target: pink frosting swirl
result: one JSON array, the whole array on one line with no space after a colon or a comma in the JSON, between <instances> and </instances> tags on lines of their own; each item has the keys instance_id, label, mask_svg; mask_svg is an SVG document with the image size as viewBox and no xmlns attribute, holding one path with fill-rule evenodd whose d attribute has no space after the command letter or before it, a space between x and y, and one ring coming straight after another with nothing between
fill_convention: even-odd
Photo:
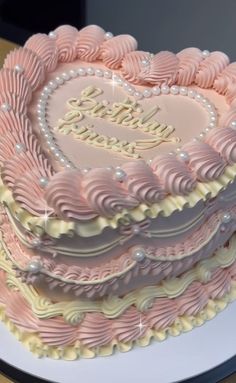
<instances>
[{"instance_id":1,"label":"pink frosting swirl","mask_svg":"<svg viewBox=\"0 0 236 383\"><path fill-rule=\"evenodd\" d=\"M14 293L12 291L12 293L7 303L6 309L6 313L13 323L21 329L28 332L36 332L38 329L38 319L37 317L32 315L32 311L23 296L18 295L20 294Z\"/></svg>"},{"instance_id":2,"label":"pink frosting swirl","mask_svg":"<svg viewBox=\"0 0 236 383\"><path fill-rule=\"evenodd\" d=\"M162 51L157 54L150 60L149 65L145 65L141 71L138 77L141 81L144 81L153 84L161 86L162 84L166 84L170 85L174 83L175 81L178 69L178 64L179 60L175 54L171 52L167 51Z\"/></svg>"},{"instance_id":3,"label":"pink frosting swirl","mask_svg":"<svg viewBox=\"0 0 236 383\"><path fill-rule=\"evenodd\" d=\"M79 31L76 46L78 58L82 60L90 62L94 61L99 57L100 51L100 47L104 40L105 31L100 27L96 25L89 25Z\"/></svg>"},{"instance_id":4,"label":"pink frosting swirl","mask_svg":"<svg viewBox=\"0 0 236 383\"><path fill-rule=\"evenodd\" d=\"M213 52L206 58L200 63L197 75L196 74L195 82L199 87L204 88L211 88L216 78L226 67L229 63L229 59L227 55L222 52L215 51L217 52Z\"/></svg>"},{"instance_id":5,"label":"pink frosting swirl","mask_svg":"<svg viewBox=\"0 0 236 383\"><path fill-rule=\"evenodd\" d=\"M78 339L87 347L91 348L108 344L113 340L113 334L111 326L111 321L99 313L87 313L83 321L78 329Z\"/></svg>"},{"instance_id":6,"label":"pink frosting swirl","mask_svg":"<svg viewBox=\"0 0 236 383\"><path fill-rule=\"evenodd\" d=\"M71 62L75 60L77 55L76 45L76 41L78 36L78 32L77 29L69 25L63 25L59 27L54 31L56 35L56 45L58 49L58 58L59 62Z\"/></svg>"},{"instance_id":7,"label":"pink frosting swirl","mask_svg":"<svg viewBox=\"0 0 236 383\"><path fill-rule=\"evenodd\" d=\"M5 93L0 93L0 104L6 103L10 105L14 112L16 112L20 114L26 114L26 105L20 97L10 92L3 92Z\"/></svg>"},{"instance_id":8,"label":"pink frosting swirl","mask_svg":"<svg viewBox=\"0 0 236 383\"><path fill-rule=\"evenodd\" d=\"M36 157L36 155L30 155L28 151L21 159L24 163L19 167L19 158L15 158L6 162L4 166L3 180L9 185L10 181L13 185L12 189L13 191L13 196L16 202L20 203L21 207L25 209L32 214L36 216L40 216L44 215L46 210L48 215L52 215L53 211L47 204L44 198L44 190L39 184L40 177L44 177L50 180L54 172L51 166L45 157L41 154ZM17 170L13 174L15 166L18 166Z\"/></svg>"},{"instance_id":9,"label":"pink frosting swirl","mask_svg":"<svg viewBox=\"0 0 236 383\"><path fill-rule=\"evenodd\" d=\"M30 37L26 42L24 46L37 54L43 62L45 66L46 71L50 72L54 70L56 68L58 60L58 50L54 39L50 38L48 35L39 33Z\"/></svg>"},{"instance_id":10,"label":"pink frosting swirl","mask_svg":"<svg viewBox=\"0 0 236 383\"><path fill-rule=\"evenodd\" d=\"M82 187L84 191L85 198L91 208L96 212L104 216L111 217L115 214L123 209L128 208L128 209L133 208L138 205L137 199L129 195L127 191L119 184L119 182L114 180L112 174L111 170L99 168L90 170L84 177L82 181Z\"/></svg>"},{"instance_id":11,"label":"pink frosting swirl","mask_svg":"<svg viewBox=\"0 0 236 383\"><path fill-rule=\"evenodd\" d=\"M225 127L229 127L232 121L236 121L236 105L232 105L231 108L224 113L220 116L220 120L219 122L220 126Z\"/></svg>"},{"instance_id":12,"label":"pink frosting swirl","mask_svg":"<svg viewBox=\"0 0 236 383\"><path fill-rule=\"evenodd\" d=\"M24 127L24 129L17 131L15 130L9 134L9 133L0 136L0 160L2 164L7 160L16 155L17 155L16 144L23 144L24 148L24 150L28 150L38 155L42 152L41 151L40 145L35 135L33 135L31 127L29 123L27 119L28 124Z\"/></svg>"},{"instance_id":13,"label":"pink frosting swirl","mask_svg":"<svg viewBox=\"0 0 236 383\"><path fill-rule=\"evenodd\" d=\"M27 79L30 84L33 91L37 89L42 83L44 81L45 73L43 62L41 60L34 52L26 48L19 48L10 52L6 57L3 68L14 69L17 64L22 68L23 74Z\"/></svg>"},{"instance_id":14,"label":"pink frosting swirl","mask_svg":"<svg viewBox=\"0 0 236 383\"><path fill-rule=\"evenodd\" d=\"M139 51L134 51L125 55L125 56L122 61L121 66L121 70L123 77L129 81L130 82L136 84L141 84L145 82L143 81L138 77L142 69L143 69L142 60L147 60L149 56L149 52Z\"/></svg>"},{"instance_id":15,"label":"pink frosting swirl","mask_svg":"<svg viewBox=\"0 0 236 383\"><path fill-rule=\"evenodd\" d=\"M138 312L134 307L130 307L130 308L112 323L112 328L114 336L119 342L125 342L123 343L131 342L139 338L144 336L147 330L147 322L146 318L143 314ZM141 320L143 327L141 328L138 326Z\"/></svg>"},{"instance_id":16,"label":"pink frosting swirl","mask_svg":"<svg viewBox=\"0 0 236 383\"><path fill-rule=\"evenodd\" d=\"M126 54L137 49L137 42L134 37L133 37L129 35L118 35L108 40L104 41L101 47L100 53L100 57L106 66L112 69L118 69L121 65L122 60Z\"/></svg>"},{"instance_id":17,"label":"pink frosting swirl","mask_svg":"<svg viewBox=\"0 0 236 383\"><path fill-rule=\"evenodd\" d=\"M30 121L26 115L16 113L12 110L8 111L10 112L6 112L0 111L0 132L2 135L5 134L11 134L14 132L19 132L24 130L25 129L28 133L31 129L31 125Z\"/></svg>"},{"instance_id":18,"label":"pink frosting swirl","mask_svg":"<svg viewBox=\"0 0 236 383\"><path fill-rule=\"evenodd\" d=\"M155 173L165 187L165 190L171 194L186 195L191 192L195 188L196 182L193 176L184 162L177 159L174 155L170 155L166 154L167 155L162 155L155 157L152 161L151 165Z\"/></svg>"},{"instance_id":19,"label":"pink frosting swirl","mask_svg":"<svg viewBox=\"0 0 236 383\"><path fill-rule=\"evenodd\" d=\"M23 103L27 104L30 102L32 95L32 90L27 80L24 75L19 73L14 70L8 69L2 69L0 72L0 89L1 93L9 92L19 96Z\"/></svg>"},{"instance_id":20,"label":"pink frosting swirl","mask_svg":"<svg viewBox=\"0 0 236 383\"><path fill-rule=\"evenodd\" d=\"M70 325L64 321L63 317L54 317L56 318L44 319L40 321L40 338L42 339L43 343L47 344L51 346L59 347L68 346L74 344L77 340L77 330L75 326Z\"/></svg>"},{"instance_id":21,"label":"pink frosting swirl","mask_svg":"<svg viewBox=\"0 0 236 383\"><path fill-rule=\"evenodd\" d=\"M155 301L153 305L151 310L148 310L146 316L151 328L154 328L155 330L159 330L163 329L172 325L176 319L178 315L178 313L176 303L174 299L172 300L165 298L159 298L159 299Z\"/></svg>"},{"instance_id":22,"label":"pink frosting swirl","mask_svg":"<svg viewBox=\"0 0 236 383\"><path fill-rule=\"evenodd\" d=\"M230 291L231 280L230 276L230 272L226 269L216 269L212 274L212 280L206 286L206 288L210 298L213 299L220 298L224 295Z\"/></svg>"},{"instance_id":23,"label":"pink frosting swirl","mask_svg":"<svg viewBox=\"0 0 236 383\"><path fill-rule=\"evenodd\" d=\"M231 165L235 163L236 161L236 131L230 128L223 128L219 129L214 129L208 133L205 141L217 152L223 157L225 161Z\"/></svg>"},{"instance_id":24,"label":"pink frosting swirl","mask_svg":"<svg viewBox=\"0 0 236 383\"><path fill-rule=\"evenodd\" d=\"M187 48L176 54L178 55L176 55L179 60L179 67L177 75L176 83L179 85L187 86L193 83L195 79L196 74L198 70L200 62L203 60L202 53L198 48Z\"/></svg>"},{"instance_id":25,"label":"pink frosting swirl","mask_svg":"<svg viewBox=\"0 0 236 383\"><path fill-rule=\"evenodd\" d=\"M189 156L189 166L195 174L198 180L203 182L210 181L217 179L224 171L226 164L220 156L211 146L206 143L202 142L196 142L192 141L183 146L183 150L188 152Z\"/></svg>"},{"instance_id":26,"label":"pink frosting swirl","mask_svg":"<svg viewBox=\"0 0 236 383\"><path fill-rule=\"evenodd\" d=\"M226 67L222 72L220 75L218 75L214 82L213 87L216 91L222 94L225 94L228 88L232 81L236 81L236 62L234 62L226 66Z\"/></svg>"},{"instance_id":27,"label":"pink frosting swirl","mask_svg":"<svg viewBox=\"0 0 236 383\"><path fill-rule=\"evenodd\" d=\"M86 201L82 195L82 177L81 173L77 170L66 170L66 171L55 174L48 185L47 189L45 193L45 198L49 206L53 208L58 216L64 219L90 220L96 217L97 213L92 210L88 205Z\"/></svg>"},{"instance_id":28,"label":"pink frosting swirl","mask_svg":"<svg viewBox=\"0 0 236 383\"><path fill-rule=\"evenodd\" d=\"M125 182L125 184L130 194L135 196L140 202L153 203L157 202L164 198L165 193L157 177L153 173L150 167L146 163L146 162L141 160L139 161L128 162L123 165L123 169L127 175Z\"/></svg>"},{"instance_id":29,"label":"pink frosting swirl","mask_svg":"<svg viewBox=\"0 0 236 383\"><path fill-rule=\"evenodd\" d=\"M225 96L226 98L227 103L230 104L235 100L236 102L236 81L232 81L234 82L229 83L228 88L227 88Z\"/></svg>"},{"instance_id":30,"label":"pink frosting swirl","mask_svg":"<svg viewBox=\"0 0 236 383\"><path fill-rule=\"evenodd\" d=\"M200 282L193 282L180 297L179 296L176 300L177 308L178 306L179 315L195 315L201 311L206 305L208 301L208 296L204 288Z\"/></svg>"}]
</instances>

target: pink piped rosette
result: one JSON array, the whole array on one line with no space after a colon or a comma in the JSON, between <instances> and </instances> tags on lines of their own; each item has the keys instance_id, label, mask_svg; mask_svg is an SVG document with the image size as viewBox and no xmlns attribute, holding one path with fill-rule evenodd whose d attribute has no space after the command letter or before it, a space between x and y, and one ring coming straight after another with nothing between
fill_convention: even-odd
<instances>
[{"instance_id":1,"label":"pink piped rosette","mask_svg":"<svg viewBox=\"0 0 236 383\"><path fill-rule=\"evenodd\" d=\"M226 167L236 162L236 79L236 63L229 63L228 57L222 52L201 51L196 48L187 48L176 54L166 51L155 54L137 50L137 41L130 35L112 36L96 25L86 27L79 31L75 28L64 24L48 35L39 33L28 39L24 47L14 50L7 55L3 68L0 72L0 158L2 169L2 178L5 185L11 190L15 200L30 213L37 216L42 214L42 210L46 207L56 216L63 219L74 219L80 221L88 221L100 216L111 218L118 213L136 208L141 204L151 205L160 201L168 195L186 196L194 190L199 182L207 182L217 180L224 172ZM193 141L183 146L183 153L174 155L168 154L156 156L150 165L142 161L127 162L118 169L94 169L84 174L80 169L60 171L54 169L33 131L30 119L27 115L27 109L34 93L43 83L49 72L55 71L59 63L70 63L77 59L87 62L100 61L107 69L118 70L126 80L133 84L158 87L175 85L186 86L193 84L203 88L212 89L225 96L230 108L220 119L220 128L212 128L202 141Z\"/></svg>"}]
</instances>

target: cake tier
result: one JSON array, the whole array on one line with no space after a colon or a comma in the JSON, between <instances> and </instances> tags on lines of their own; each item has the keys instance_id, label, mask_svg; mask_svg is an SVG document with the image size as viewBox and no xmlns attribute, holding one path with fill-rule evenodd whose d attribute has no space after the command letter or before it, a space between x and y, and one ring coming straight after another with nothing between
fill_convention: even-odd
<instances>
[{"instance_id":1,"label":"cake tier","mask_svg":"<svg viewBox=\"0 0 236 383\"><path fill-rule=\"evenodd\" d=\"M190 277L189 281L184 283L181 293L174 288L185 276L178 279L171 280L164 284L136 291L132 294L119 299L112 298L99 306L99 301L91 301L85 302L78 300L74 304L54 303L38 294L37 291L23 283L16 276L3 248L1 252L0 293L1 318L9 327L12 332L33 352L39 356L49 356L57 359L61 358L72 360L81 357L93 357L97 355L111 355L116 347L119 351L128 351L135 345L147 346L153 338L160 341L165 339L169 335L177 335L182 332L186 332L212 318L236 297L236 289L235 280L236 272L235 251L236 239L234 235L226 245L215 253L210 260L199 263L198 267L207 269L208 277L205 281ZM112 312L112 306L117 309L116 313ZM155 294L151 294L155 289Z\"/></svg>"},{"instance_id":2,"label":"cake tier","mask_svg":"<svg viewBox=\"0 0 236 383\"><path fill-rule=\"evenodd\" d=\"M97 26L90 26L78 32L75 27L63 26L55 30L50 36L38 34L30 38L23 47L10 53L7 57L0 75L2 105L0 113L1 140L0 145L3 187L1 191L1 198L24 225L33 227L35 221L44 232L44 225L41 219L45 214L60 221L53 225L53 220L48 230L54 236L65 234L76 228L85 236L99 234L107 227L116 228L127 216L138 222L148 217L155 218L161 213L168 217L174 211L183 209L185 205L194 206L201 200L216 196L235 176L236 147L235 118L235 63L230 64L227 56L221 52L200 51L196 48L188 48L176 54L169 52L160 52L155 55L136 50L137 44L134 38L128 35L120 35L107 40L105 32ZM84 165L92 165L91 169Z\"/></svg>"}]
</instances>

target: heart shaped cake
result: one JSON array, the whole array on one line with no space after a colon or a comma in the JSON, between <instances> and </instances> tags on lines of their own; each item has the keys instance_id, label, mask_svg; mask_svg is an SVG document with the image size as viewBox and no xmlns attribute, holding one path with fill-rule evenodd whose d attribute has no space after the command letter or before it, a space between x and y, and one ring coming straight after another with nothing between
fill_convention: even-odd
<instances>
[{"instance_id":1,"label":"heart shaped cake","mask_svg":"<svg viewBox=\"0 0 236 383\"><path fill-rule=\"evenodd\" d=\"M1 212L0 306L1 318L35 355L72 360L77 358L112 354L115 348L121 351L129 351L134 345L147 346L152 338L163 340L169 335L177 335L202 324L228 305L236 297L236 199L235 186L236 162L236 63L231 63L225 53L189 48L177 53L166 51L155 54L137 50L137 41L130 35L114 36L94 24L79 30L66 24L48 34L34 34L23 46L8 53L0 73L0 163L1 169L0 190Z\"/></svg>"}]
</instances>

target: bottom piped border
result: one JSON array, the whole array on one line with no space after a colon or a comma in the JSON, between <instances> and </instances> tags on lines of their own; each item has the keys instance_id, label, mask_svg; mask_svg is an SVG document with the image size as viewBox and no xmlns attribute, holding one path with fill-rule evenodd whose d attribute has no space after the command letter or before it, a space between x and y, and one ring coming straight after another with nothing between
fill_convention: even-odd
<instances>
[{"instance_id":1,"label":"bottom piped border","mask_svg":"<svg viewBox=\"0 0 236 383\"><path fill-rule=\"evenodd\" d=\"M204 324L205 322L214 318L217 314L225 309L228 305L230 303L236 300L236 282L233 282L229 293L225 294L221 299L209 300L208 304L201 312L194 316L183 316L178 318L173 325L168 328L161 331L157 331L153 329L148 330L145 336L133 341L127 342L125 343L114 340L108 345L99 347L95 347L91 349L81 345L79 341L75 345L63 347L45 345L36 333L31 334L20 330L7 316L3 306L0 307L0 319L6 326L11 333L33 354L38 357L48 357L54 359L62 359L70 361L80 358L93 358L96 356L111 356L116 350L120 352L128 352L135 346L139 346L144 347L149 345L154 340L159 342L163 341L169 336L178 336Z\"/></svg>"}]
</instances>

